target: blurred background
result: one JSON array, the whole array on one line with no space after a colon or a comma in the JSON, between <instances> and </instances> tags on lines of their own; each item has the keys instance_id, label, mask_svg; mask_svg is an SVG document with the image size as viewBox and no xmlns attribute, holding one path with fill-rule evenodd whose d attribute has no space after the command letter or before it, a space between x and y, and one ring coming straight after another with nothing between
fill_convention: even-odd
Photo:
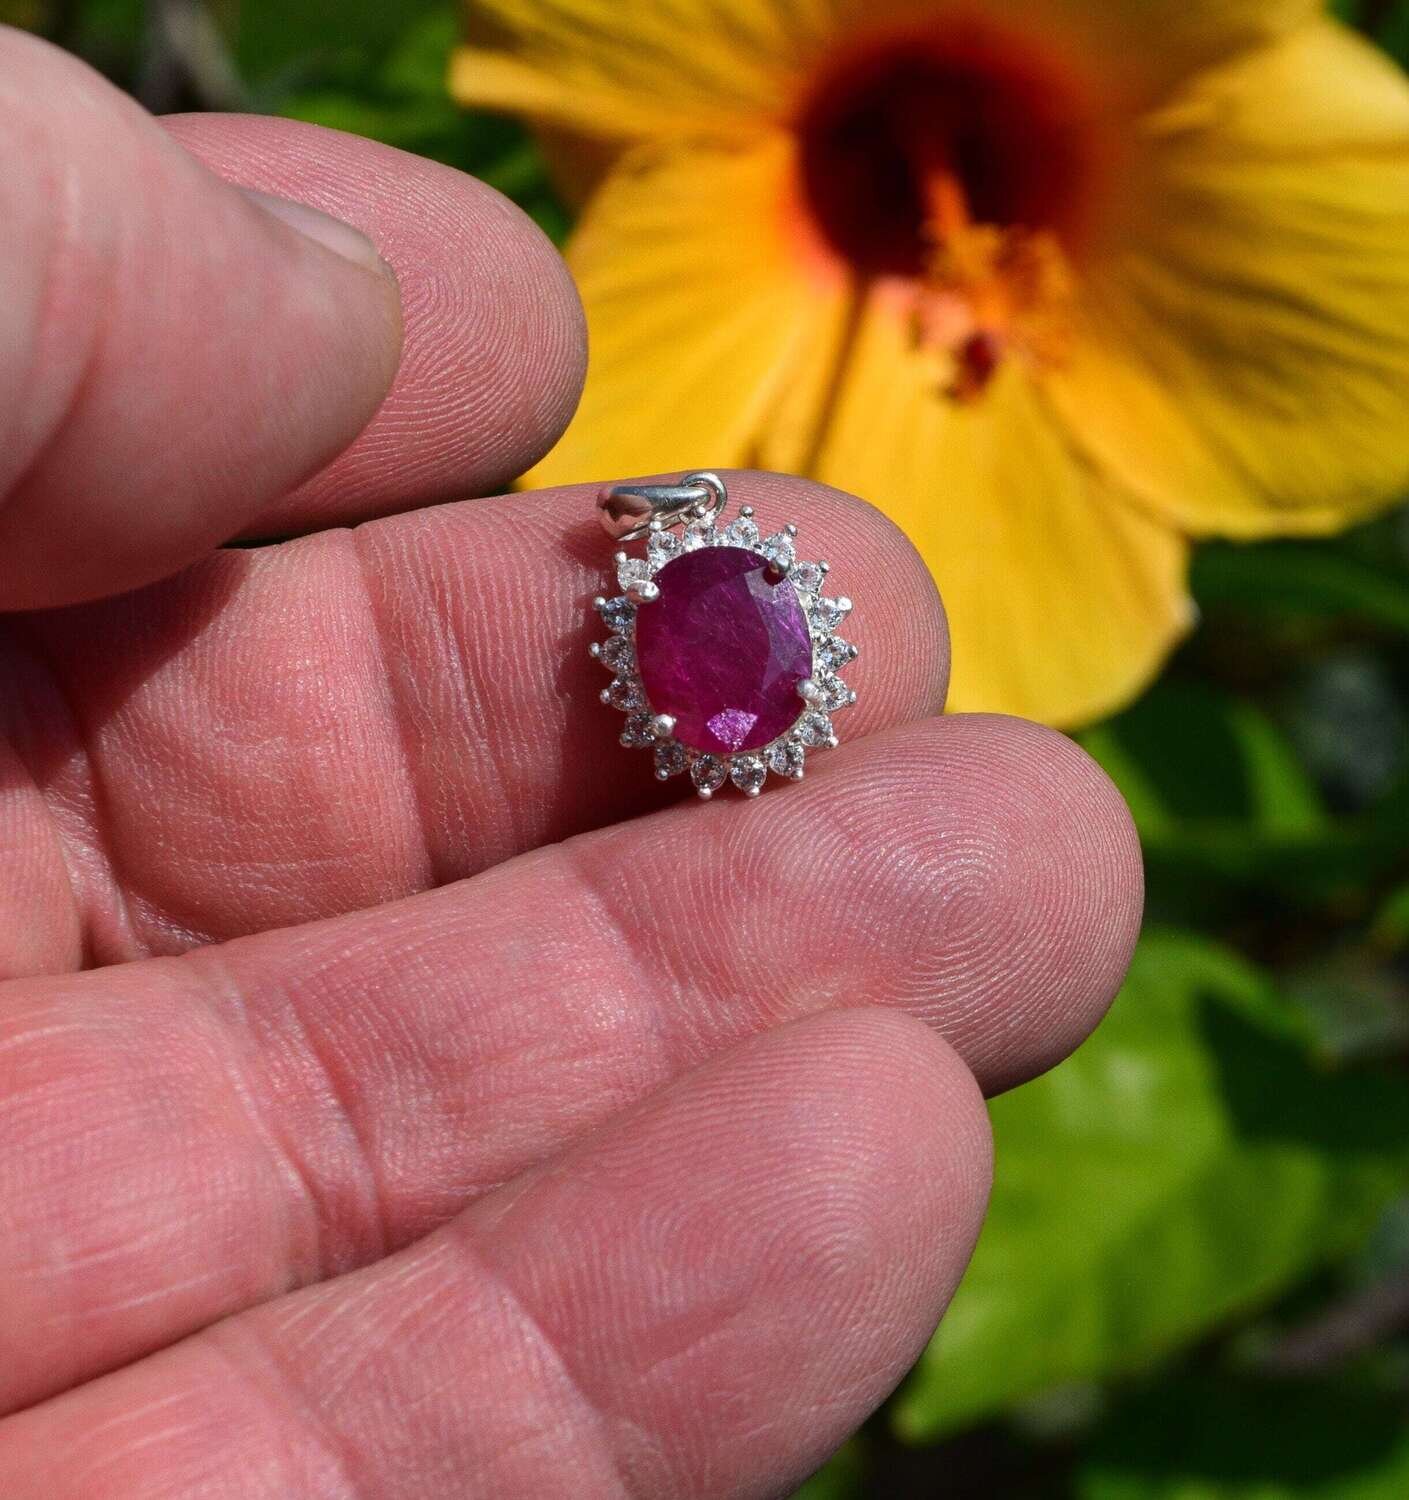
<instances>
[{"instance_id":1,"label":"blurred background","mask_svg":"<svg viewBox=\"0 0 1409 1500\"><path fill-rule=\"evenodd\" d=\"M943 1332L893 1399L802 1493L808 1499L1004 1496L1081 1500L1391 1500L1409 1498L1409 600L1409 513L1402 508L1330 540L1206 544L1196 551L1191 582L1201 619L1154 684L1120 713L1077 733L1127 795L1143 835L1149 874L1149 924L1125 994L1098 1035L1056 1072L993 1103L999 1168L990 1221ZM442 0L0 0L0 20L31 28L81 55L156 111L209 108L279 112L374 137L477 174L516 200L560 243L573 226L522 126L457 107L445 82L462 15ZM1409 4L1363 0L1338 10L1403 64L1409 60Z\"/></svg>"}]
</instances>

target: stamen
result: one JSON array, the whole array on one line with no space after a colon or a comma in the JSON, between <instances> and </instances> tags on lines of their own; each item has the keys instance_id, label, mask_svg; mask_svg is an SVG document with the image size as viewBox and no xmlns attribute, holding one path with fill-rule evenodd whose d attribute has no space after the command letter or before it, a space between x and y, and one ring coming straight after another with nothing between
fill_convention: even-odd
<instances>
[{"instance_id":1,"label":"stamen","mask_svg":"<svg viewBox=\"0 0 1409 1500\"><path fill-rule=\"evenodd\" d=\"M940 385L946 395L962 403L983 394L1006 358L1016 355L1035 368L1049 368L1063 362L1069 342L1073 285L1066 257L1051 232L982 224L955 225L951 216L949 232L941 236L935 226L936 247L916 293L915 332L917 343L941 356Z\"/></svg>"}]
</instances>

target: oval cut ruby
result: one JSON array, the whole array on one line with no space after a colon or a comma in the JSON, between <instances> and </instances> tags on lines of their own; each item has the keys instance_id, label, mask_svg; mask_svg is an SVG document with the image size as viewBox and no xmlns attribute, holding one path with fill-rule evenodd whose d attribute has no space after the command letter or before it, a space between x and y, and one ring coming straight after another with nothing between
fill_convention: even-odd
<instances>
[{"instance_id":1,"label":"oval cut ruby","mask_svg":"<svg viewBox=\"0 0 1409 1500\"><path fill-rule=\"evenodd\" d=\"M672 560L655 575L660 597L636 611L637 664L652 711L676 718L675 738L695 750L720 755L756 749L786 734L806 707L797 694L798 684L812 672L812 647L808 624L796 590L771 562L743 547L704 547Z\"/></svg>"}]
</instances>

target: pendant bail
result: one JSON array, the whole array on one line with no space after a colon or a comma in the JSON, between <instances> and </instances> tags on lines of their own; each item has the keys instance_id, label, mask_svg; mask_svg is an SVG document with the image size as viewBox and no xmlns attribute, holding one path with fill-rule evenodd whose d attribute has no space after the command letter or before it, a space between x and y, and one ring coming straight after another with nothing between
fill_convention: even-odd
<instances>
[{"instance_id":1,"label":"pendant bail","mask_svg":"<svg viewBox=\"0 0 1409 1500\"><path fill-rule=\"evenodd\" d=\"M654 530L663 530L692 520L721 515L727 503L727 489L721 477L712 471L695 471L685 475L675 484L617 485L602 489L597 498L599 518L605 530L616 541L627 542L639 539Z\"/></svg>"}]
</instances>

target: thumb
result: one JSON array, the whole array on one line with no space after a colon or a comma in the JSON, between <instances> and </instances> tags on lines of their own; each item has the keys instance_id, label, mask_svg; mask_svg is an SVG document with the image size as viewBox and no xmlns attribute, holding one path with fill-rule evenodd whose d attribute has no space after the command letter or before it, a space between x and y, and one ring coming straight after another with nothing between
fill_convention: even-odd
<instances>
[{"instance_id":1,"label":"thumb","mask_svg":"<svg viewBox=\"0 0 1409 1500\"><path fill-rule=\"evenodd\" d=\"M311 208L231 188L204 169L135 104L71 56L22 33L0 26L0 431L0 610L62 604L135 586L173 571L237 532L268 503L334 458L366 424L390 386L401 350L400 304L393 275L361 232Z\"/></svg>"}]
</instances>

